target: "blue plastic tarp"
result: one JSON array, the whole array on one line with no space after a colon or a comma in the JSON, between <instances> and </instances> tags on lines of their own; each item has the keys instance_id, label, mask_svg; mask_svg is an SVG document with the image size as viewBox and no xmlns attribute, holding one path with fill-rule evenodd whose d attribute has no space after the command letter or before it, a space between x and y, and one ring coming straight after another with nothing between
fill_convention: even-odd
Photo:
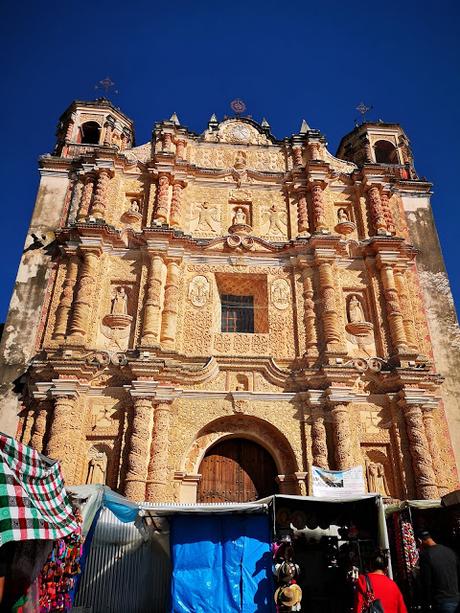
<instances>
[{"instance_id":1,"label":"blue plastic tarp","mask_svg":"<svg viewBox=\"0 0 460 613\"><path fill-rule=\"evenodd\" d=\"M176 613L257 613L274 611L269 519L267 515L230 515L222 516L210 515L205 517L175 516L171 518L171 545L173 569L172 580L172 601L171 612Z\"/></svg>"}]
</instances>

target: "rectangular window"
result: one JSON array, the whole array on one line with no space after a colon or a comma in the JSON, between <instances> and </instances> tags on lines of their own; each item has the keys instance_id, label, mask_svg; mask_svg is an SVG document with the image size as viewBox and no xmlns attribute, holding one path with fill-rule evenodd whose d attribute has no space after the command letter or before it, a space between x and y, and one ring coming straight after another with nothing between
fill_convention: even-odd
<instances>
[{"instance_id":1,"label":"rectangular window","mask_svg":"<svg viewBox=\"0 0 460 613\"><path fill-rule=\"evenodd\" d=\"M254 333L254 296L245 296L224 294L226 295L221 295L222 315L221 332L246 333Z\"/></svg>"}]
</instances>

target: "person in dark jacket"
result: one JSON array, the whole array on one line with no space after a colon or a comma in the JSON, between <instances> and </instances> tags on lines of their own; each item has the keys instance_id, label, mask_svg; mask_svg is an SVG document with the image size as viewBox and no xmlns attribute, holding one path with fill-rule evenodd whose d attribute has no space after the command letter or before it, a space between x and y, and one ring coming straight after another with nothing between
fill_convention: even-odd
<instances>
[{"instance_id":1,"label":"person in dark jacket","mask_svg":"<svg viewBox=\"0 0 460 613\"><path fill-rule=\"evenodd\" d=\"M454 551L449 548L434 541L429 532L425 530L419 534L419 540L421 544L420 565L420 576L422 592L424 596L425 603L432 606L437 613L451 613L460 612L460 599L458 575L459 569L459 561Z\"/></svg>"}]
</instances>

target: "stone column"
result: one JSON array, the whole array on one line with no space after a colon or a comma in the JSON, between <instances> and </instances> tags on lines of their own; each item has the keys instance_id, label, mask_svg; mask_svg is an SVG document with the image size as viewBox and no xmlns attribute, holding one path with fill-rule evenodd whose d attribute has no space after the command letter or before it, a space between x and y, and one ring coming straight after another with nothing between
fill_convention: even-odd
<instances>
[{"instance_id":1,"label":"stone column","mask_svg":"<svg viewBox=\"0 0 460 613\"><path fill-rule=\"evenodd\" d=\"M172 148L172 134L170 133L164 133L162 137L162 151L165 152L170 152Z\"/></svg>"},{"instance_id":2,"label":"stone column","mask_svg":"<svg viewBox=\"0 0 460 613\"><path fill-rule=\"evenodd\" d=\"M436 479L433 467L433 463L425 430L422 410L420 406L415 404L409 404L404 407L404 414L406 425L406 429L412 461L413 468L416 487L416 495L422 499L430 499L438 497L438 489L436 486Z\"/></svg>"},{"instance_id":3,"label":"stone column","mask_svg":"<svg viewBox=\"0 0 460 613\"><path fill-rule=\"evenodd\" d=\"M89 175L84 178L84 183L80 205L77 217L77 221L81 222L85 221L88 215L94 188L94 179L93 175Z\"/></svg>"},{"instance_id":4,"label":"stone column","mask_svg":"<svg viewBox=\"0 0 460 613\"><path fill-rule=\"evenodd\" d=\"M297 205L298 227L298 231L300 235L309 233L308 208L307 203L307 199L305 191L300 190L297 194L297 198L298 200Z\"/></svg>"},{"instance_id":5,"label":"stone column","mask_svg":"<svg viewBox=\"0 0 460 613\"><path fill-rule=\"evenodd\" d=\"M84 250L82 254L83 258L78 278L78 284L73 305L73 310L71 319L69 340L78 342L83 341L88 332L92 307L94 300L94 296L98 274L100 251Z\"/></svg>"},{"instance_id":6,"label":"stone column","mask_svg":"<svg viewBox=\"0 0 460 613\"><path fill-rule=\"evenodd\" d=\"M183 159L186 145L186 141L182 139L178 139L180 140L176 140L176 157L180 159Z\"/></svg>"},{"instance_id":7,"label":"stone column","mask_svg":"<svg viewBox=\"0 0 460 613\"><path fill-rule=\"evenodd\" d=\"M334 453L337 470L344 470L350 467L351 457L351 433L348 409L346 404L336 404L331 410L332 423L333 427L334 445Z\"/></svg>"},{"instance_id":8,"label":"stone column","mask_svg":"<svg viewBox=\"0 0 460 613\"><path fill-rule=\"evenodd\" d=\"M409 296L409 291L405 271L399 268L394 270L395 286L397 290L402 311L403 325L407 343L410 348L417 349L418 343L414 323L412 311L412 307Z\"/></svg>"},{"instance_id":9,"label":"stone column","mask_svg":"<svg viewBox=\"0 0 460 613\"><path fill-rule=\"evenodd\" d=\"M162 319L160 342L168 348L173 348L175 342L178 307L178 302L180 266L176 261L170 261L167 265L167 272Z\"/></svg>"},{"instance_id":10,"label":"stone column","mask_svg":"<svg viewBox=\"0 0 460 613\"><path fill-rule=\"evenodd\" d=\"M312 455L313 465L325 469L329 469L328 460L327 435L324 420L324 412L320 409L315 409L312 416L311 428L312 446Z\"/></svg>"},{"instance_id":11,"label":"stone column","mask_svg":"<svg viewBox=\"0 0 460 613\"><path fill-rule=\"evenodd\" d=\"M302 147L300 146L296 146L292 148L293 154L294 167L295 166L302 166L303 164Z\"/></svg>"},{"instance_id":12,"label":"stone column","mask_svg":"<svg viewBox=\"0 0 460 613\"><path fill-rule=\"evenodd\" d=\"M154 426L148 471L147 481L146 498L147 502L165 502L165 492L168 481L168 465L169 439L171 416L171 402L160 402L155 406L154 417Z\"/></svg>"},{"instance_id":13,"label":"stone column","mask_svg":"<svg viewBox=\"0 0 460 613\"><path fill-rule=\"evenodd\" d=\"M438 435L435 422L435 417L432 409L427 409L423 411L423 419L428 446L431 456L437 484L439 488L439 496L442 496L448 492L448 488L444 486L444 473L445 473L442 461L441 450L438 441Z\"/></svg>"},{"instance_id":14,"label":"stone column","mask_svg":"<svg viewBox=\"0 0 460 613\"><path fill-rule=\"evenodd\" d=\"M57 340L61 340L65 338L67 330L69 315L73 300L73 294L78 272L78 257L75 255L70 255L66 264L66 276L63 285L59 304L56 311L56 315L53 338Z\"/></svg>"},{"instance_id":15,"label":"stone column","mask_svg":"<svg viewBox=\"0 0 460 613\"><path fill-rule=\"evenodd\" d=\"M395 230L395 227L391 210L388 194L386 191L382 191L381 196L381 201L382 213L385 220L386 226L387 231L394 234Z\"/></svg>"},{"instance_id":16,"label":"stone column","mask_svg":"<svg viewBox=\"0 0 460 613\"><path fill-rule=\"evenodd\" d=\"M381 263L381 277L384 290L385 301L391 336L394 348L396 352L401 351L407 351L407 345L404 324L399 298L395 283L393 267L390 263Z\"/></svg>"},{"instance_id":17,"label":"stone column","mask_svg":"<svg viewBox=\"0 0 460 613\"><path fill-rule=\"evenodd\" d=\"M315 307L313 298L314 294L313 287L313 283L308 268L303 267L301 271L303 286L304 312L305 340L305 355L315 357L318 355L316 324L316 319L314 307Z\"/></svg>"},{"instance_id":18,"label":"stone column","mask_svg":"<svg viewBox=\"0 0 460 613\"><path fill-rule=\"evenodd\" d=\"M77 397L75 393L59 395L54 398L54 409L51 416L49 439L46 448L46 455L53 459L60 461L64 478L67 484L73 482L75 472L75 468L79 458L81 439L83 432L84 418L83 413L78 406Z\"/></svg>"},{"instance_id":19,"label":"stone column","mask_svg":"<svg viewBox=\"0 0 460 613\"><path fill-rule=\"evenodd\" d=\"M328 230L325 218L325 208L323 192L323 187L322 183L318 182L313 182L310 188L312 199L312 206L313 218L314 232L327 232Z\"/></svg>"},{"instance_id":20,"label":"stone column","mask_svg":"<svg viewBox=\"0 0 460 613\"><path fill-rule=\"evenodd\" d=\"M169 176L162 174L159 176L158 183L157 200L156 209L154 215L154 222L163 224L168 222L169 189L170 181Z\"/></svg>"},{"instance_id":21,"label":"stone column","mask_svg":"<svg viewBox=\"0 0 460 613\"><path fill-rule=\"evenodd\" d=\"M153 415L152 398L148 397L134 397L132 429L128 455L127 470L125 481L125 495L133 501L145 501L147 474L147 469L151 439L153 420Z\"/></svg>"},{"instance_id":22,"label":"stone column","mask_svg":"<svg viewBox=\"0 0 460 613\"><path fill-rule=\"evenodd\" d=\"M105 129L104 141L103 145L107 146L111 145L112 141L112 133L114 126L115 125L111 122L107 122L105 126L106 130Z\"/></svg>"},{"instance_id":23,"label":"stone column","mask_svg":"<svg viewBox=\"0 0 460 613\"><path fill-rule=\"evenodd\" d=\"M161 308L161 294L164 263L161 256L156 254L149 254L149 267L148 271L146 295L143 314L141 345L146 345L159 344L159 335L161 320L160 314Z\"/></svg>"},{"instance_id":24,"label":"stone column","mask_svg":"<svg viewBox=\"0 0 460 613\"><path fill-rule=\"evenodd\" d=\"M98 175L97 182L94 199L92 204L91 213L94 217L99 218L103 218L106 208L107 190L110 179L111 173L109 169L100 169Z\"/></svg>"},{"instance_id":25,"label":"stone column","mask_svg":"<svg viewBox=\"0 0 460 613\"><path fill-rule=\"evenodd\" d=\"M387 228L382 206L380 191L378 187L373 185L367 190L367 196L371 219L376 234L381 234L385 235L387 232Z\"/></svg>"},{"instance_id":26,"label":"stone column","mask_svg":"<svg viewBox=\"0 0 460 613\"><path fill-rule=\"evenodd\" d=\"M72 140L73 131L75 123L75 116L73 113L72 115L67 126L65 137L65 141L68 142Z\"/></svg>"},{"instance_id":27,"label":"stone column","mask_svg":"<svg viewBox=\"0 0 460 613\"><path fill-rule=\"evenodd\" d=\"M318 259L318 263L320 290L321 291L323 311L322 312L322 318L326 347L331 344L338 344L341 340L336 302L334 278L333 273L333 267L330 261Z\"/></svg>"},{"instance_id":28,"label":"stone column","mask_svg":"<svg viewBox=\"0 0 460 613\"><path fill-rule=\"evenodd\" d=\"M170 223L171 227L179 227L181 220L181 202L182 192L184 185L180 182L174 182L172 189L172 194L170 216Z\"/></svg>"},{"instance_id":29,"label":"stone column","mask_svg":"<svg viewBox=\"0 0 460 613\"><path fill-rule=\"evenodd\" d=\"M46 400L43 400L39 402L34 414L34 422L32 428L30 442L30 446L34 448L34 449L42 454L44 445L44 439L46 431L48 416L51 412L51 406L50 402Z\"/></svg>"}]
</instances>

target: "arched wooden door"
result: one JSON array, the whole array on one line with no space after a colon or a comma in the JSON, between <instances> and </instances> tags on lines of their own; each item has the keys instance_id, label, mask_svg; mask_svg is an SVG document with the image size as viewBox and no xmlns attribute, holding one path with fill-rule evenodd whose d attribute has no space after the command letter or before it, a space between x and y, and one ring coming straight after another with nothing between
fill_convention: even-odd
<instances>
[{"instance_id":1,"label":"arched wooden door","mask_svg":"<svg viewBox=\"0 0 460 613\"><path fill-rule=\"evenodd\" d=\"M270 454L261 446L247 439L231 438L217 444L208 451L200 466L199 472L202 476L199 484L198 495L198 502L250 502L278 492L276 481L277 471L276 465Z\"/></svg>"}]
</instances>

